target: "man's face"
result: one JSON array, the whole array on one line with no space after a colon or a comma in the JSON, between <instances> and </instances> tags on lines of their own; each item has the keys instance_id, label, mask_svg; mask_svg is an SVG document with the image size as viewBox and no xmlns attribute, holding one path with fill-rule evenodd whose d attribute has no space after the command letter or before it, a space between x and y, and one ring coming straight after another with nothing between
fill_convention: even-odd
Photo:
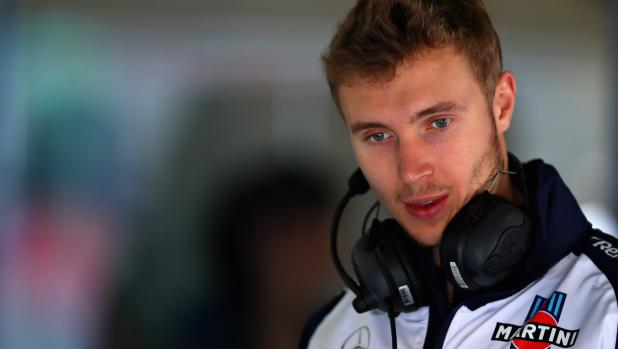
<instances>
[{"instance_id":1,"label":"man's face","mask_svg":"<svg viewBox=\"0 0 618 349\"><path fill-rule=\"evenodd\" d=\"M464 56L449 48L431 50L398 68L394 79L386 83L377 84L358 79L339 88L339 101L352 141L354 151L359 165L379 199L401 225L422 245L433 246L440 242L443 230L451 219L475 194L484 189L502 163L497 137L505 130L497 130L486 99Z\"/></svg>"}]
</instances>

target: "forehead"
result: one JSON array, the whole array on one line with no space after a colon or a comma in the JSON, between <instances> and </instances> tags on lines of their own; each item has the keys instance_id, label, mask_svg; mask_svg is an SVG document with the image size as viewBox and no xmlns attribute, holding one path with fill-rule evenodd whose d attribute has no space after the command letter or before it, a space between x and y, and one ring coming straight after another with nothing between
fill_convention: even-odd
<instances>
[{"instance_id":1,"label":"forehead","mask_svg":"<svg viewBox=\"0 0 618 349\"><path fill-rule=\"evenodd\" d=\"M396 106L420 107L441 101L450 101L463 103L472 94L483 94L475 78L465 55L450 47L426 50L422 54L407 60L400 66L396 70L393 78L385 81L373 81L359 77L354 77L339 87L338 92L340 106L346 120L351 116L358 116L366 112L374 113L379 112L386 112Z\"/></svg>"}]
</instances>

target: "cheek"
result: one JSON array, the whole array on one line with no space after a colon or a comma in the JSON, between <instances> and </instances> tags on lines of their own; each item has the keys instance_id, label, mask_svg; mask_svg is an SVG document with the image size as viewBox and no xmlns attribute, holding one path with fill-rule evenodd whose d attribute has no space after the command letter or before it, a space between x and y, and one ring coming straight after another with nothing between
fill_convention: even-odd
<instances>
[{"instance_id":1,"label":"cheek","mask_svg":"<svg viewBox=\"0 0 618 349\"><path fill-rule=\"evenodd\" d=\"M455 130L458 132L451 132L443 134L436 134L426 138L432 145L433 153L434 151L435 164L438 169L438 172L445 172L449 173L454 171L461 173L462 166L466 164L467 162L466 158L470 141L467 136L458 130Z\"/></svg>"},{"instance_id":2,"label":"cheek","mask_svg":"<svg viewBox=\"0 0 618 349\"><path fill-rule=\"evenodd\" d=\"M388 146L378 146L374 147L358 146L354 144L353 146L357 162L373 190L380 200L388 198L388 194L396 190L397 177L396 162L394 157Z\"/></svg>"},{"instance_id":3,"label":"cheek","mask_svg":"<svg viewBox=\"0 0 618 349\"><path fill-rule=\"evenodd\" d=\"M449 138L435 144L438 156L435 164L436 168L436 180L447 184L451 186L458 192L463 195L468 190L472 169L479 155L475 144L477 135L462 132L451 134Z\"/></svg>"},{"instance_id":4,"label":"cheek","mask_svg":"<svg viewBox=\"0 0 618 349\"><path fill-rule=\"evenodd\" d=\"M474 147L471 147L470 141L463 141L457 140L449 144L448 150L451 159L452 167L458 168L460 172L468 166L465 165L469 165L471 161L471 157L473 157L475 152Z\"/></svg>"},{"instance_id":5,"label":"cheek","mask_svg":"<svg viewBox=\"0 0 618 349\"><path fill-rule=\"evenodd\" d=\"M471 165L474 161L486 151L489 144L488 139L490 138L491 130L489 127L489 120L486 122L476 121L476 119L488 116L482 115L481 116L469 117L473 122L467 121L457 132L453 133L448 142L449 153L454 155L454 160L460 165L464 165L464 168Z\"/></svg>"}]
</instances>

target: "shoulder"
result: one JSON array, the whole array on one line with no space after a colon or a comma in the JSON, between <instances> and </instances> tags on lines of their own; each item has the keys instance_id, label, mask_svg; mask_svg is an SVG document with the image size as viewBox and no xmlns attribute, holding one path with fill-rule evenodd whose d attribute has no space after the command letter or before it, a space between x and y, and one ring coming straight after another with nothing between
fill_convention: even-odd
<instances>
[{"instance_id":1,"label":"shoulder","mask_svg":"<svg viewBox=\"0 0 618 349\"><path fill-rule=\"evenodd\" d=\"M581 252L590 258L599 270L604 273L614 289L614 290L618 290L618 239L597 229L593 229L588 235L581 247Z\"/></svg>"},{"instance_id":2,"label":"shoulder","mask_svg":"<svg viewBox=\"0 0 618 349\"><path fill-rule=\"evenodd\" d=\"M339 303L340 303L346 292L342 290L342 292L329 301L329 302L312 315L307 322L302 332L299 345L299 349L303 349L308 348L309 342L311 338L315 332L317 328L324 319L335 307Z\"/></svg>"}]
</instances>

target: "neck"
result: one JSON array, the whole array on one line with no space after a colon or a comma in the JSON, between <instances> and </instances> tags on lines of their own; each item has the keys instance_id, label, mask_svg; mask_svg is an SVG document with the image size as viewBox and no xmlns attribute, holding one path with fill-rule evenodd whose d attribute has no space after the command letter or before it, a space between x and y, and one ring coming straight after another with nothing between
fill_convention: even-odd
<instances>
[{"instance_id":1,"label":"neck","mask_svg":"<svg viewBox=\"0 0 618 349\"><path fill-rule=\"evenodd\" d=\"M525 199L521 189L516 185L514 180L514 176L520 176L520 173L517 173L513 175L505 174L499 176L498 181L496 185L496 190L493 191L494 194L500 196L504 198L515 205L522 207L525 203ZM505 147L502 152L503 156L503 169L509 169L509 161L507 153Z\"/></svg>"}]
</instances>

